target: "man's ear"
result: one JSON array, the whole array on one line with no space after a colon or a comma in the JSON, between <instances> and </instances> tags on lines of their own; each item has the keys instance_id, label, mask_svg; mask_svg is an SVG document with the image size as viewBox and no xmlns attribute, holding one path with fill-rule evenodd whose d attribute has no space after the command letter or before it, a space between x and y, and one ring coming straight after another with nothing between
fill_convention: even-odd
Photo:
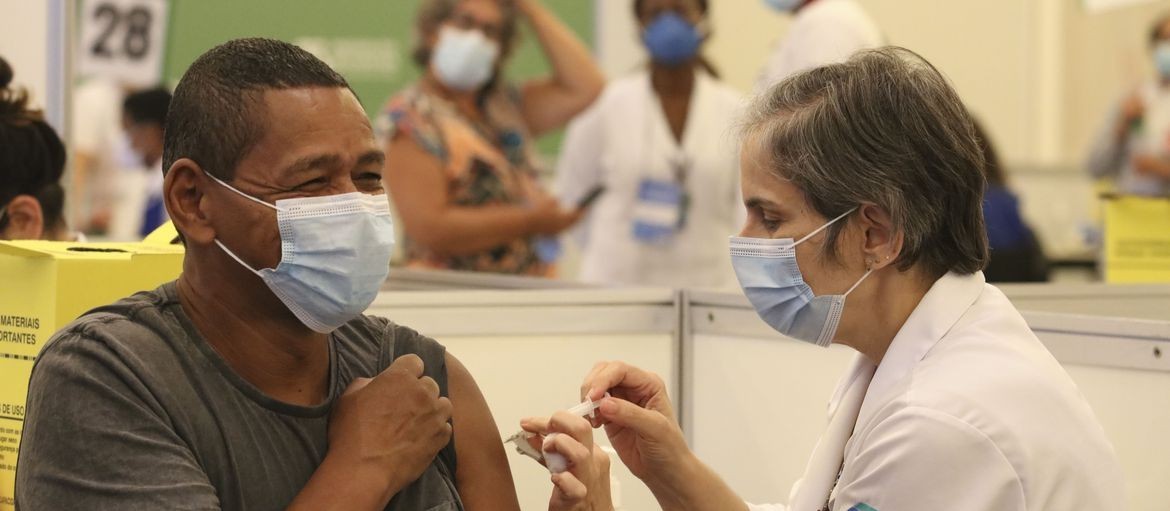
<instances>
[{"instance_id":1,"label":"man's ear","mask_svg":"<svg viewBox=\"0 0 1170 511\"><path fill-rule=\"evenodd\" d=\"M891 215L881 207L873 204L862 204L859 209L858 216L864 237L864 252L867 265L874 270L880 269L892 264L899 258L904 244L904 233L894 225Z\"/></svg>"},{"instance_id":2,"label":"man's ear","mask_svg":"<svg viewBox=\"0 0 1170 511\"><path fill-rule=\"evenodd\" d=\"M204 189L209 181L200 165L191 159L183 158L176 161L167 172L165 177L163 195L166 210L177 230L183 237L188 245L211 244L216 238L216 233L210 221L209 210Z\"/></svg>"},{"instance_id":3,"label":"man's ear","mask_svg":"<svg viewBox=\"0 0 1170 511\"><path fill-rule=\"evenodd\" d=\"M7 220L5 229L3 233L5 239L14 240L40 240L45 233L43 211L38 200L30 195L18 195L5 206L5 213L3 218Z\"/></svg>"}]
</instances>

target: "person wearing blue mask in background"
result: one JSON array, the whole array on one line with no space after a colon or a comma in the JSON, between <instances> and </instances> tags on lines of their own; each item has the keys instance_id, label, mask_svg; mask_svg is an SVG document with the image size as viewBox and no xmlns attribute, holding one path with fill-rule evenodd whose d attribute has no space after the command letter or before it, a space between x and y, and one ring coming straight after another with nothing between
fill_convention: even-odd
<instances>
[{"instance_id":1,"label":"person wearing blue mask in background","mask_svg":"<svg viewBox=\"0 0 1170 511\"><path fill-rule=\"evenodd\" d=\"M1083 395L1003 293L983 280L988 251L983 219L984 161L967 109L941 73L921 57L903 48L862 51L844 63L816 68L784 81L754 102L742 126L742 193L750 215L739 236L729 240L733 265L745 295L765 324L791 339L825 347L837 342L858 352L833 397L828 427L814 450L802 480L792 489L776 488L776 500L790 494L788 505L748 505L688 448L662 378L621 362L601 362L583 379L582 397L601 400L598 419L624 464L649 487L664 509L696 511L1090 511L1126 509L1125 485L1115 453ZM764 398L756 406L785 408ZM785 435L785 423L775 424L776 435Z\"/></svg>"},{"instance_id":2,"label":"person wearing blue mask in background","mask_svg":"<svg viewBox=\"0 0 1170 511\"><path fill-rule=\"evenodd\" d=\"M1148 38L1156 76L1126 95L1111 110L1098 133L1087 162L1088 169L1094 177L1109 177L1115 179L1115 188L1119 193L1154 197L1170 195L1170 14L1159 18L1152 26Z\"/></svg>"},{"instance_id":3,"label":"person wearing blue mask in background","mask_svg":"<svg viewBox=\"0 0 1170 511\"><path fill-rule=\"evenodd\" d=\"M799 72L822 65L843 61L859 50L876 47L883 44L883 37L877 26L856 0L764 0L765 4L776 11L793 16L786 36L777 42L770 58L761 72L757 84L757 92L766 91L770 86Z\"/></svg>"},{"instance_id":4,"label":"person wearing blue mask in background","mask_svg":"<svg viewBox=\"0 0 1170 511\"><path fill-rule=\"evenodd\" d=\"M648 67L611 83L596 104L571 123L559 158L556 189L564 201L574 203L604 188L576 236L583 249L579 279L594 283L711 287L734 286L726 251L721 248L725 237L743 216L738 197L738 161L734 145L728 134L741 109L741 94L722 83L700 51L710 35L707 27L708 3L704 0L637 0L632 4L650 60Z\"/></svg>"},{"instance_id":5,"label":"person wearing blue mask in background","mask_svg":"<svg viewBox=\"0 0 1170 511\"><path fill-rule=\"evenodd\" d=\"M123 102L122 115L122 124L131 148L140 160L140 165L125 170L123 186L131 189L123 190L124 196L121 204L115 208L111 224L111 238L143 238L167 220L162 194L163 176L162 161L164 138L163 133L172 93L160 87L130 93ZM129 236L116 234L119 229L130 229Z\"/></svg>"},{"instance_id":6,"label":"person wearing blue mask in background","mask_svg":"<svg viewBox=\"0 0 1170 511\"><path fill-rule=\"evenodd\" d=\"M386 185L403 223L406 265L412 267L553 277L559 250L553 238L580 220L581 212L576 207L563 207L538 182L541 166L533 138L562 127L594 101L604 86L604 78L585 45L538 0L426 0L421 3L415 25L417 37L414 59L423 72L418 82L391 98L375 122L387 156ZM514 85L504 79L506 64L515 47L520 21L526 19L549 61L553 73Z\"/></svg>"}]
</instances>

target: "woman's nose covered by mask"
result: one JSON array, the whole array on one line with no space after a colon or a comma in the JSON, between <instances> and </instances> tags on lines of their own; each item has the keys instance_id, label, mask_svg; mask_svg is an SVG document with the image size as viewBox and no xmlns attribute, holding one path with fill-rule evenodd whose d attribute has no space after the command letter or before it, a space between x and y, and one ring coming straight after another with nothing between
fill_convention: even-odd
<instances>
[{"instance_id":1,"label":"woman's nose covered by mask","mask_svg":"<svg viewBox=\"0 0 1170 511\"><path fill-rule=\"evenodd\" d=\"M684 63L692 59L697 53L703 39L703 35L697 27L675 12L667 12L657 16L645 29L643 33L643 41L654 62L667 65L676 65Z\"/></svg>"},{"instance_id":2,"label":"woman's nose covered by mask","mask_svg":"<svg viewBox=\"0 0 1170 511\"><path fill-rule=\"evenodd\" d=\"M833 341L843 313L846 299L874 270L869 269L843 294L817 296L805 281L796 256L796 247L852 213L856 207L828 222L799 240L788 238L767 239L736 237L730 238L730 248L733 266L745 295L763 320L775 330L792 338L825 347Z\"/></svg>"},{"instance_id":3,"label":"woman's nose covered by mask","mask_svg":"<svg viewBox=\"0 0 1170 511\"><path fill-rule=\"evenodd\" d=\"M479 30L472 29L464 30L451 27L444 27L440 29L438 42L432 52L431 66L438 79L449 88L464 92L473 91L483 86L493 75L500 50L499 45L490 39Z\"/></svg>"}]
</instances>

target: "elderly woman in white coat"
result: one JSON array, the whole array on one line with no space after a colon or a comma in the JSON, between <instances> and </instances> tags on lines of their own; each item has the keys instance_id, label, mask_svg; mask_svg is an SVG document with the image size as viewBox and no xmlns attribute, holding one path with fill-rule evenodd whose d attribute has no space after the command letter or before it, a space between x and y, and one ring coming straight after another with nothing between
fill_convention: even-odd
<instances>
[{"instance_id":1,"label":"elderly woman in white coat","mask_svg":"<svg viewBox=\"0 0 1170 511\"><path fill-rule=\"evenodd\" d=\"M581 394L601 401L599 420L624 463L646 483L666 510L921 511L1088 511L1125 509L1124 487L1117 459L1097 419L1071 380L1000 290L986 284L980 271L989 257L981 212L983 159L965 108L944 78L930 64L904 49L880 49L859 54L847 62L818 68L784 81L756 103L746 123L742 159L742 191L750 214L740 236L729 241L733 264L746 295L764 321L785 336L823 346L835 341L859 352L830 404L832 417L787 505L747 505L688 449L661 378L620 362L600 363L585 379Z\"/></svg>"},{"instance_id":2,"label":"elderly woman in white coat","mask_svg":"<svg viewBox=\"0 0 1170 511\"><path fill-rule=\"evenodd\" d=\"M723 240L742 218L738 195L737 153L730 133L741 109L741 94L719 81L699 52L706 37L707 2L703 0L636 0L633 5L651 61L646 68L609 84L598 101L570 125L560 156L556 189L564 202L576 203L600 185L606 190L576 233L582 249L580 279L592 283L702 287L735 286Z\"/></svg>"}]
</instances>

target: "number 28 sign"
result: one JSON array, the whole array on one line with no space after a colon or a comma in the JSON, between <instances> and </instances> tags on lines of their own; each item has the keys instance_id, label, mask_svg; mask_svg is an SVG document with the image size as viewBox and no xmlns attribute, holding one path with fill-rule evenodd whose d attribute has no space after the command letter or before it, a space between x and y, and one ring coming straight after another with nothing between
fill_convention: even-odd
<instances>
[{"instance_id":1,"label":"number 28 sign","mask_svg":"<svg viewBox=\"0 0 1170 511\"><path fill-rule=\"evenodd\" d=\"M81 27L81 37L78 50L79 73L83 76L112 78L129 85L142 86L158 85L161 80L163 56L166 46L167 0L83 0L79 23Z\"/></svg>"}]
</instances>

